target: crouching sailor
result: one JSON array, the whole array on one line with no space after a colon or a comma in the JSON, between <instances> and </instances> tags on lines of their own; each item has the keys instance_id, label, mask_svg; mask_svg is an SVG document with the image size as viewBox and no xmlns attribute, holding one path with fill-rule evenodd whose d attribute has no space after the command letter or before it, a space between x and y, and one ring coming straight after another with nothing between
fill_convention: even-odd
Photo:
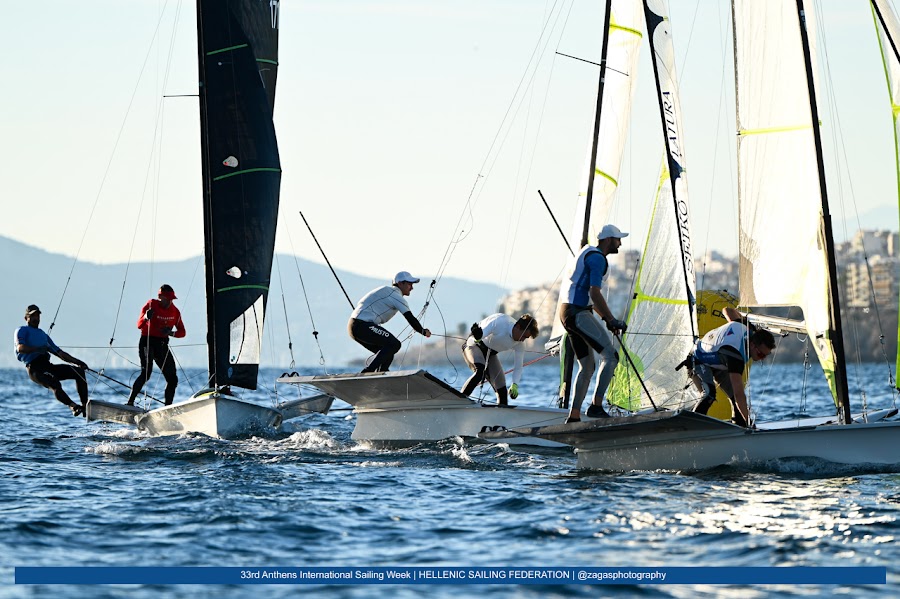
<instances>
[{"instance_id":1,"label":"crouching sailor","mask_svg":"<svg viewBox=\"0 0 900 599\"><path fill-rule=\"evenodd\" d=\"M404 297L410 295L414 284L421 280L402 270L394 277L392 285L379 287L371 291L361 299L352 313L348 325L349 335L358 343L375 354L371 362L363 369L361 373L387 372L395 355L401 349L401 342L392 334L380 326L388 321L398 312L402 314L413 329L427 338L431 336L429 329L423 327L412 313Z\"/></svg>"},{"instance_id":2,"label":"crouching sailor","mask_svg":"<svg viewBox=\"0 0 900 599\"><path fill-rule=\"evenodd\" d=\"M750 414L743 381L743 371L748 360L763 361L775 347L775 339L771 332L753 327L746 322L746 318L734 308L727 307L722 311L729 322L708 332L697 344L689 356L690 374L700 398L693 411L706 414L715 400L716 385L722 388L731 401L734 423L746 427L750 427Z\"/></svg>"},{"instance_id":3,"label":"crouching sailor","mask_svg":"<svg viewBox=\"0 0 900 599\"><path fill-rule=\"evenodd\" d=\"M30 378L35 383L53 391L57 400L70 408L74 416L83 415L88 399L88 387L84 372L88 367L86 363L61 350L43 330L39 328L41 311L37 305L28 305L25 315L26 326L19 327L15 332L15 347L17 359L25 364ZM72 401L62 388L61 381L75 379L81 406ZM64 364L54 364L49 361L51 354L74 365Z\"/></svg>"},{"instance_id":4,"label":"crouching sailor","mask_svg":"<svg viewBox=\"0 0 900 599\"><path fill-rule=\"evenodd\" d=\"M462 349L464 359L473 372L460 391L468 397L478 385L488 380L498 397L498 407L508 407L508 398L516 399L518 395L518 384L521 380L524 357L524 340L537 338L539 329L537 322L529 313L516 320L505 314L499 313L487 317L479 323L472 325L471 333ZM507 389L504 370L497 354L510 349L515 349L515 364L512 376L512 385Z\"/></svg>"}]
</instances>

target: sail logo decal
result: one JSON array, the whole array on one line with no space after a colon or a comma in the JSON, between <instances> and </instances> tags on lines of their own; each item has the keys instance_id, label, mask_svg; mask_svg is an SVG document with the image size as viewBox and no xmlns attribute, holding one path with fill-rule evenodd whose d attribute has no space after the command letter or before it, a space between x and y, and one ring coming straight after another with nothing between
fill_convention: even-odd
<instances>
[{"instance_id":1,"label":"sail logo decal","mask_svg":"<svg viewBox=\"0 0 900 599\"><path fill-rule=\"evenodd\" d=\"M237 167L239 163L235 156L229 156L223 161L223 165L229 167L233 168Z\"/></svg>"}]
</instances>

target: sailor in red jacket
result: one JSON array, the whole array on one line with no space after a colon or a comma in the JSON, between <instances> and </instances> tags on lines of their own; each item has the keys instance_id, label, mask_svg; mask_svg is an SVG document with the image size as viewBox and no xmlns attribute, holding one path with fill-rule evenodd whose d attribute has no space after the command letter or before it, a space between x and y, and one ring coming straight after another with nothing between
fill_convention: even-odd
<instances>
[{"instance_id":1,"label":"sailor in red jacket","mask_svg":"<svg viewBox=\"0 0 900 599\"><path fill-rule=\"evenodd\" d=\"M136 326L142 331L139 343L139 352L141 367L141 372L134 382L127 405L133 405L138 394L151 374L154 362L160 367L167 384L165 390L165 404L170 405L173 401L178 381L175 362L168 346L169 337L183 338L186 333L179 310L171 301L177 298L171 285L164 284L160 287L158 299L151 299L143 307Z\"/></svg>"}]
</instances>

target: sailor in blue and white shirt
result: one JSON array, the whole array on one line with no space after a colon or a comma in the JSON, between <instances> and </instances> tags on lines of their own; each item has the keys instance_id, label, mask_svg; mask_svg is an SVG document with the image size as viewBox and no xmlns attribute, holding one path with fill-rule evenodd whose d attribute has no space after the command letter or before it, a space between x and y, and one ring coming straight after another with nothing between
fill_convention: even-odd
<instances>
[{"instance_id":1,"label":"sailor in blue and white shirt","mask_svg":"<svg viewBox=\"0 0 900 599\"><path fill-rule=\"evenodd\" d=\"M369 292L359 301L348 322L348 332L353 339L375 354L371 361L362 371L364 373L388 371L395 355L401 349L401 343L394 335L381 326L400 311L415 331L427 337L431 337L431 332L422 326L412 313L405 299L411 292L414 284L421 280L402 270L395 276L391 285L379 287Z\"/></svg>"},{"instance_id":2,"label":"sailor in blue and white shirt","mask_svg":"<svg viewBox=\"0 0 900 599\"><path fill-rule=\"evenodd\" d=\"M597 246L586 245L576 258L569 275L563 281L561 287L559 317L568 334L579 366L567 422L578 422L581 418L581 406L586 395L596 366L595 352L600 355L601 365L592 402L586 413L588 417L608 417L602 403L618 362L618 356L607 328L614 335L625 331L627 325L613 316L602 293L602 284L608 273L607 255L618 253L622 238L629 236L613 224L607 224L599 232ZM593 314L598 315L606 324L605 329Z\"/></svg>"},{"instance_id":3,"label":"sailor in blue and white shirt","mask_svg":"<svg viewBox=\"0 0 900 599\"><path fill-rule=\"evenodd\" d=\"M724 325L711 330L699 341L691 352L690 363L690 375L700 398L693 411L706 414L715 400L715 385L720 386L732 402L732 420L738 425L748 427L751 423L748 403L743 382L743 371L748 360L760 361L765 359L775 347L775 338L769 331L758 329L746 323L746 318L737 310L727 306L722 312L728 322Z\"/></svg>"}]
</instances>

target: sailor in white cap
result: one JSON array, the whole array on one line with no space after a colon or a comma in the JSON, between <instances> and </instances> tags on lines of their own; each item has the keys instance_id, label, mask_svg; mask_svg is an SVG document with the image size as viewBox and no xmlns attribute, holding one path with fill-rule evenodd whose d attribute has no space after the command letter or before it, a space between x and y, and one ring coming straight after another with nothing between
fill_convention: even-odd
<instances>
[{"instance_id":1,"label":"sailor in white cap","mask_svg":"<svg viewBox=\"0 0 900 599\"><path fill-rule=\"evenodd\" d=\"M375 354L372 360L362 371L364 373L388 371L395 354L401 349L401 343L393 334L380 326L392 318L399 311L415 331L427 337L431 336L429 329L423 327L411 311L405 297L410 295L414 284L420 282L419 278L413 277L407 270L396 273L391 285L382 286L371 291L362 298L351 315L348 325L348 331L351 337L364 347Z\"/></svg>"},{"instance_id":2,"label":"sailor in white cap","mask_svg":"<svg viewBox=\"0 0 900 599\"><path fill-rule=\"evenodd\" d=\"M616 334L626 331L625 321L616 319L610 310L601 290L602 283L608 272L607 255L618 253L622 238L629 236L613 224L607 224L599 232L597 246L586 245L578 256L570 274L563 280L560 292L561 301L559 315L561 321L569 336L579 368L574 387L569 416L567 422L578 422L581 418L581 408L596 367L595 352L600 355L601 365L592 402L586 412L587 417L600 418L609 416L601 405L618 362L618 357L610 335L591 313L595 311L606 324L606 329Z\"/></svg>"}]
</instances>

